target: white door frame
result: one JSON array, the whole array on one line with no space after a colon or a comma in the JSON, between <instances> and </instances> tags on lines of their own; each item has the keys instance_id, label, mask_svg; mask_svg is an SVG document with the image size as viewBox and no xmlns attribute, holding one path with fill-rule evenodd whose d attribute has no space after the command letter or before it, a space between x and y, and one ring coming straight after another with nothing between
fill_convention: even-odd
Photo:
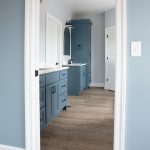
<instances>
[{"instance_id":1,"label":"white door frame","mask_svg":"<svg viewBox=\"0 0 150 150\"><path fill-rule=\"evenodd\" d=\"M24 54L25 58L24 57L25 65L24 75L25 81L25 149L28 150L40 150L40 115L39 110L40 106L39 101L39 78L35 76L35 70L39 70L39 33L40 29L39 29L40 9L40 0L25 0L25 50Z\"/></svg>"},{"instance_id":2,"label":"white door frame","mask_svg":"<svg viewBox=\"0 0 150 150\"><path fill-rule=\"evenodd\" d=\"M25 19L25 128L26 138L25 136L26 142L26 150L40 150L40 132L39 109L39 96L37 93L38 84L37 82L38 78L35 78L35 69L38 69L38 61L39 39L39 19L40 13L39 15L40 0L25 0L26 4L25 11L26 16ZM124 135L125 123L125 104L126 82L126 0L116 0L116 9L117 19L116 23L117 35L117 49L116 76L116 84L115 107L115 114L114 141L114 150L124 150L124 145L125 137L124 139L125 133Z\"/></svg>"},{"instance_id":3,"label":"white door frame","mask_svg":"<svg viewBox=\"0 0 150 150\"><path fill-rule=\"evenodd\" d=\"M107 82L109 72L108 71L109 67L108 69L108 55L109 51L108 46L109 42L108 44L108 36L107 38L109 29L116 29L116 27L114 26L110 26L112 27L106 27L105 30L105 82L104 89L106 90L110 89L108 87L108 80Z\"/></svg>"},{"instance_id":4,"label":"white door frame","mask_svg":"<svg viewBox=\"0 0 150 150\"><path fill-rule=\"evenodd\" d=\"M125 150L125 110L126 92L126 60L127 42L127 25L126 21L127 17L126 10L127 7L126 2L128 0L116 0L116 32L117 43L116 60L116 75L115 99L115 114L114 119L115 117L114 124L114 150Z\"/></svg>"}]
</instances>

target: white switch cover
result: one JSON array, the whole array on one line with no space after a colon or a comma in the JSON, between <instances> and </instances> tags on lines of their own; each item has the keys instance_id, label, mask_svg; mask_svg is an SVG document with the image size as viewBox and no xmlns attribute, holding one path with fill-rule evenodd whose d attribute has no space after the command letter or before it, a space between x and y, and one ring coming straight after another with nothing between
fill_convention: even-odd
<instances>
[{"instance_id":1,"label":"white switch cover","mask_svg":"<svg viewBox=\"0 0 150 150\"><path fill-rule=\"evenodd\" d=\"M131 42L131 56L141 56L141 50L142 46L141 41L133 41L135 42Z\"/></svg>"}]
</instances>

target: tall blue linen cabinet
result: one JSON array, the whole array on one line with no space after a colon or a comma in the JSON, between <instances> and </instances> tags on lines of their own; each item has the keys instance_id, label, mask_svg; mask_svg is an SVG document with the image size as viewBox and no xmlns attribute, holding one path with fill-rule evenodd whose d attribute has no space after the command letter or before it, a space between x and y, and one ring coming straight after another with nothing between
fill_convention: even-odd
<instances>
[{"instance_id":1,"label":"tall blue linen cabinet","mask_svg":"<svg viewBox=\"0 0 150 150\"><path fill-rule=\"evenodd\" d=\"M88 88L91 82L91 29L92 23L90 19L84 19L82 20L72 20L71 22L74 28L72 29L71 38L71 57L73 61L73 63L86 63L87 65L87 86Z\"/></svg>"}]
</instances>

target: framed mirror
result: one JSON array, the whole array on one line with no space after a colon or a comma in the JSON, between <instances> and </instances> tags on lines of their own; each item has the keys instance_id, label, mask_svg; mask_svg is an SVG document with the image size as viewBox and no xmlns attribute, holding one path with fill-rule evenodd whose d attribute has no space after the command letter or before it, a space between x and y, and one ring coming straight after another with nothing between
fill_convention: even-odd
<instances>
[{"instance_id":1,"label":"framed mirror","mask_svg":"<svg viewBox=\"0 0 150 150\"><path fill-rule=\"evenodd\" d=\"M70 30L67 26L64 30L64 55L66 55L70 56L70 52L71 42Z\"/></svg>"}]
</instances>

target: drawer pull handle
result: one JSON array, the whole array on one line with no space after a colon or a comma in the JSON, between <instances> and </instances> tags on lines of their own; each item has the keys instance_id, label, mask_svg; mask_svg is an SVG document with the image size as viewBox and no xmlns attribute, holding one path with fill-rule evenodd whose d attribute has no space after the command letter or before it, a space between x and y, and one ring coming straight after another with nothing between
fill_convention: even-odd
<instances>
[{"instance_id":1,"label":"drawer pull handle","mask_svg":"<svg viewBox=\"0 0 150 150\"><path fill-rule=\"evenodd\" d=\"M65 85L63 85L62 88L67 86Z\"/></svg>"},{"instance_id":2,"label":"drawer pull handle","mask_svg":"<svg viewBox=\"0 0 150 150\"><path fill-rule=\"evenodd\" d=\"M64 102L67 100L65 99L63 100L61 101Z\"/></svg>"},{"instance_id":3,"label":"drawer pull handle","mask_svg":"<svg viewBox=\"0 0 150 150\"><path fill-rule=\"evenodd\" d=\"M62 76L65 76L67 74L62 74Z\"/></svg>"}]
</instances>

